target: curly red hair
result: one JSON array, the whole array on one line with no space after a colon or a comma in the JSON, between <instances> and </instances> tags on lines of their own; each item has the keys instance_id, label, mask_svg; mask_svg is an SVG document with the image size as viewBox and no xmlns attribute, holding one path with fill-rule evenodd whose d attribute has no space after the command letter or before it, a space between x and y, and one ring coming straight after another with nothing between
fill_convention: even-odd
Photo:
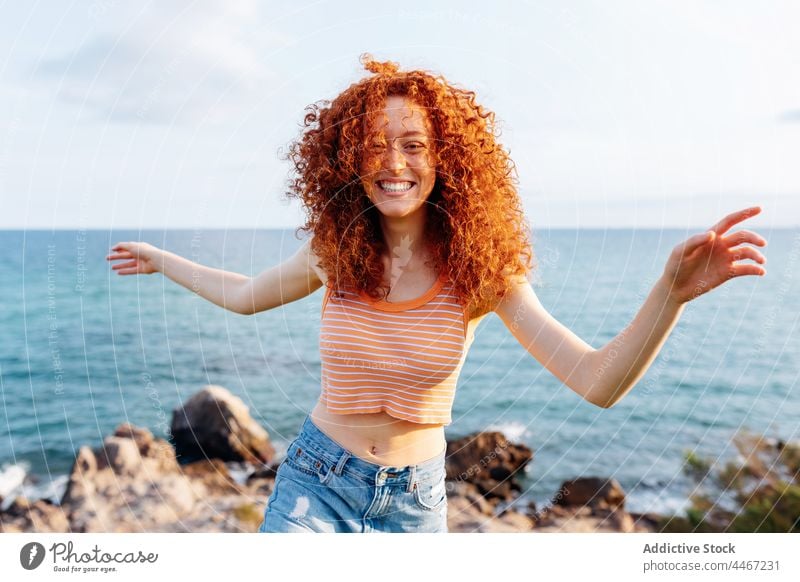
<instances>
[{"instance_id":1,"label":"curly red hair","mask_svg":"<svg viewBox=\"0 0 800 582\"><path fill-rule=\"evenodd\" d=\"M291 144L287 157L294 165L295 176L290 182L287 197L301 199L307 215L306 224L297 230L313 233L311 248L327 275L330 288L355 288L374 298L385 297L383 255L388 254L381 231L378 212L366 194L360 180L361 157L367 145L372 120L382 112L387 96L404 95L426 111L433 133L433 158L436 164L436 182L427 202L426 241L438 272L446 271L462 303L482 311L490 311L509 289L512 276L527 276L533 266L534 258L529 237L529 229L516 188L516 168L498 140L494 114L475 102L475 92L453 86L443 78L421 70L400 71L396 63L374 61L370 55L361 55L362 65L373 74L348 87L332 101L323 100L307 106L302 136Z\"/></svg>"}]
</instances>

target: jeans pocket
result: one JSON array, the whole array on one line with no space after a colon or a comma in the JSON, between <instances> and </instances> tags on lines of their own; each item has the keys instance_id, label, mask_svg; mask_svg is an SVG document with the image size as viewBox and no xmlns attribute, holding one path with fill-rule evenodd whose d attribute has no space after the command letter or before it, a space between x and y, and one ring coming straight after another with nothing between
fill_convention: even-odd
<instances>
[{"instance_id":1,"label":"jeans pocket","mask_svg":"<svg viewBox=\"0 0 800 582\"><path fill-rule=\"evenodd\" d=\"M432 481L419 481L415 483L413 492L415 501L420 508L430 511L435 511L440 509L447 501L445 481L444 474L440 480Z\"/></svg>"},{"instance_id":2,"label":"jeans pocket","mask_svg":"<svg viewBox=\"0 0 800 582\"><path fill-rule=\"evenodd\" d=\"M330 479L333 472L333 466L310 449L307 449L302 441L294 440L288 448L284 462L292 468L307 474L317 477L321 483L327 483Z\"/></svg>"}]
</instances>

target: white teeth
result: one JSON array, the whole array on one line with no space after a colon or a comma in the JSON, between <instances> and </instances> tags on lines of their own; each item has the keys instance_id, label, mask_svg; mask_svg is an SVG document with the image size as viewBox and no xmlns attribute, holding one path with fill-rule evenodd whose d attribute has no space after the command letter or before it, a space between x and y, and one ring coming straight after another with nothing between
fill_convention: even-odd
<instances>
[{"instance_id":1,"label":"white teeth","mask_svg":"<svg viewBox=\"0 0 800 582\"><path fill-rule=\"evenodd\" d=\"M382 182L382 181L377 183L382 189L388 192L403 192L411 189L415 185L411 182L393 182Z\"/></svg>"}]
</instances>

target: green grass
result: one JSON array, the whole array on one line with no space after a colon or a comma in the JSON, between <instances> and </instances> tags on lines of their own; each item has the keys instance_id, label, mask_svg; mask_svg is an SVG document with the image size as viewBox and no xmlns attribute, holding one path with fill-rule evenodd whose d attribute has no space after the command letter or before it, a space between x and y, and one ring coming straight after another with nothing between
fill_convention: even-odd
<instances>
[{"instance_id":1,"label":"green grass","mask_svg":"<svg viewBox=\"0 0 800 582\"><path fill-rule=\"evenodd\" d=\"M661 524L660 530L664 532L732 532L741 533L768 532L773 533L800 532L800 443L784 443L746 432L740 432L733 440L739 454L737 458L717 465L710 459L702 458L692 451L686 453L683 471L695 481L698 493L693 495L685 516L670 517Z\"/></svg>"}]
</instances>

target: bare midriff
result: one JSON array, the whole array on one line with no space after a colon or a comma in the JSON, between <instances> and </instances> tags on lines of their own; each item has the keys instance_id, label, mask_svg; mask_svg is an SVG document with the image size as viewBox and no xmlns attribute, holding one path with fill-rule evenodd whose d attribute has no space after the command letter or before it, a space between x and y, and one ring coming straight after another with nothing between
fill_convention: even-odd
<instances>
[{"instance_id":1,"label":"bare midriff","mask_svg":"<svg viewBox=\"0 0 800 582\"><path fill-rule=\"evenodd\" d=\"M446 445L443 424L421 424L395 418L384 412L351 414L337 414L329 412L323 402L318 400L310 415L313 422L321 431L352 454L366 461L380 465L400 467L420 463L435 457L445 449Z\"/></svg>"}]
</instances>

